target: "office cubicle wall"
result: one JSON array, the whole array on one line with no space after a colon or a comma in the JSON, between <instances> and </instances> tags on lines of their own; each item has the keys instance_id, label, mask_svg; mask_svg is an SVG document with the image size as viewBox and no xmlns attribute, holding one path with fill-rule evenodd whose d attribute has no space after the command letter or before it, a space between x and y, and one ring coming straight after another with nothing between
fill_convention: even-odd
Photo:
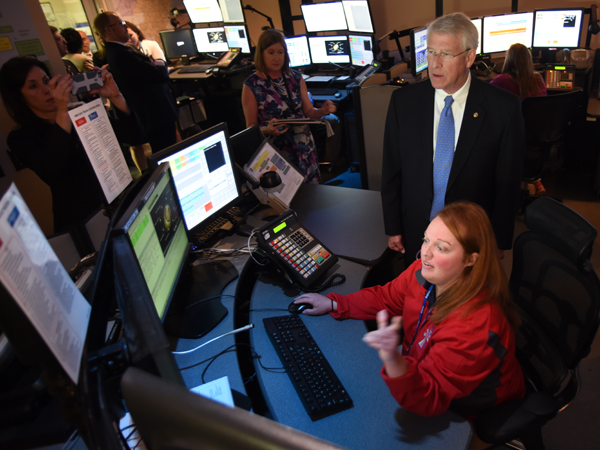
<instances>
[{"instance_id":1,"label":"office cubicle wall","mask_svg":"<svg viewBox=\"0 0 600 450\"><path fill-rule=\"evenodd\" d=\"M382 155L383 147L383 137L389 102L393 91L399 87L388 85L378 86L356 87L353 92L354 106L356 117L356 132L359 150L359 158L362 188L379 191L381 187Z\"/></svg>"}]
</instances>

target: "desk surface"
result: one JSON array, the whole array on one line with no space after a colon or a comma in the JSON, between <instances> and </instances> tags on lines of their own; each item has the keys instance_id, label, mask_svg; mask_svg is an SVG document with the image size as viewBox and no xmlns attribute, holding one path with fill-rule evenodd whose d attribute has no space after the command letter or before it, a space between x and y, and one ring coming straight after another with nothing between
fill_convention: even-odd
<instances>
[{"instance_id":1,"label":"desk surface","mask_svg":"<svg viewBox=\"0 0 600 450\"><path fill-rule=\"evenodd\" d=\"M314 422L308 416L287 374L269 372L257 366L257 375L270 410L277 421L284 424L347 448L356 450L385 448L408 449L464 449L468 447L471 437L471 424L450 412L434 418L425 418L402 409L393 398L380 376L381 362L376 352L361 341L366 331L365 323L357 320L337 321L328 315L313 317L303 315L302 319L340 380L353 400L354 407ZM286 307L293 300L293 296L287 296L271 279L258 279L252 298L250 320L255 326L250 335L252 345L261 358L262 365L269 367L281 367L281 363L267 335L262 321L263 317L288 315L287 311L276 311ZM338 293L350 293L359 289L367 273L367 267L340 258L338 265L330 271L346 274L347 282L332 289Z\"/></svg>"},{"instance_id":2,"label":"desk surface","mask_svg":"<svg viewBox=\"0 0 600 450\"><path fill-rule=\"evenodd\" d=\"M324 185L303 184L291 203L292 209L296 211L300 222L330 249L334 254L362 264L373 265L378 262L387 248L388 242L384 231L382 205L379 191L355 189Z\"/></svg>"}]
</instances>

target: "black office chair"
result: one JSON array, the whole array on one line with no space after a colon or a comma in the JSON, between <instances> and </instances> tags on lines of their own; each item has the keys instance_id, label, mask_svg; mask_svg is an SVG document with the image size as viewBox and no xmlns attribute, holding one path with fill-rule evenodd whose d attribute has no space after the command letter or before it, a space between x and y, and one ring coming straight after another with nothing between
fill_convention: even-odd
<instances>
[{"instance_id":1,"label":"black office chair","mask_svg":"<svg viewBox=\"0 0 600 450\"><path fill-rule=\"evenodd\" d=\"M530 183L539 179L549 169L554 170L558 169L562 162L562 147L565 133L578 105L581 101L582 91L577 89L576 91L560 93L546 96L525 98L522 102L522 111L524 119L526 136L526 154L524 160L523 181ZM532 199L527 199L522 206L526 207ZM525 198L527 193L523 192Z\"/></svg>"},{"instance_id":2,"label":"black office chair","mask_svg":"<svg viewBox=\"0 0 600 450\"><path fill-rule=\"evenodd\" d=\"M498 445L519 439L528 450L544 449L541 428L574 399L579 389L578 364L588 354L600 323L600 282L589 261L597 231L589 222L562 203L550 198L538 198L526 209L525 222L529 229L516 239L513 251L513 265L510 281L511 292L523 321L516 335L517 355L525 376L528 392L523 400L504 403L484 412L475 423L476 434L486 443Z\"/></svg>"}]
</instances>

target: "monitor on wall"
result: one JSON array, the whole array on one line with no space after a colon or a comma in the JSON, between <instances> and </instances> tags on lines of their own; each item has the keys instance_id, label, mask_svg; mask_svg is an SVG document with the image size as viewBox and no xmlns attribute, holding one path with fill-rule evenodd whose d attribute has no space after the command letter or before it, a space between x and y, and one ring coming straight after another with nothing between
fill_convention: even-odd
<instances>
[{"instance_id":1,"label":"monitor on wall","mask_svg":"<svg viewBox=\"0 0 600 450\"><path fill-rule=\"evenodd\" d=\"M478 34L478 45L476 51L477 55L481 54L482 50L482 19L480 18L474 18L470 20L475 26L477 28Z\"/></svg>"},{"instance_id":2,"label":"monitor on wall","mask_svg":"<svg viewBox=\"0 0 600 450\"><path fill-rule=\"evenodd\" d=\"M166 30L158 31L162 42L165 55L167 59L179 59L184 56L196 56L197 52L192 30L189 28L180 28L172 30Z\"/></svg>"},{"instance_id":3,"label":"monitor on wall","mask_svg":"<svg viewBox=\"0 0 600 450\"><path fill-rule=\"evenodd\" d=\"M336 2L319 3L305 4L300 4L307 32L316 32L335 31L348 30L342 1Z\"/></svg>"},{"instance_id":4,"label":"monitor on wall","mask_svg":"<svg viewBox=\"0 0 600 450\"><path fill-rule=\"evenodd\" d=\"M353 35L351 34L348 36L350 48L351 63L355 66L364 66L372 63L374 58L372 41L372 37L369 35Z\"/></svg>"},{"instance_id":5,"label":"monitor on wall","mask_svg":"<svg viewBox=\"0 0 600 450\"><path fill-rule=\"evenodd\" d=\"M348 36L342 35L336 36L317 36L308 38L311 57L313 64L328 64L332 63L337 64L346 64L350 63L350 57Z\"/></svg>"},{"instance_id":6,"label":"monitor on wall","mask_svg":"<svg viewBox=\"0 0 600 450\"><path fill-rule=\"evenodd\" d=\"M410 34L411 66L411 71L414 76L416 76L428 68L427 51L427 29L423 27L411 29Z\"/></svg>"},{"instance_id":7,"label":"monitor on wall","mask_svg":"<svg viewBox=\"0 0 600 450\"><path fill-rule=\"evenodd\" d=\"M580 42L583 18L583 9L550 9L548 10L536 10L534 18L533 39L533 47L538 48L549 48L558 49L579 47Z\"/></svg>"},{"instance_id":8,"label":"monitor on wall","mask_svg":"<svg viewBox=\"0 0 600 450\"><path fill-rule=\"evenodd\" d=\"M290 67L299 67L308 66L311 64L311 60L307 37L305 35L288 38L285 38L286 46L290 61Z\"/></svg>"},{"instance_id":9,"label":"monitor on wall","mask_svg":"<svg viewBox=\"0 0 600 450\"><path fill-rule=\"evenodd\" d=\"M531 49L533 37L533 28L534 12L524 12L490 16L484 16L482 29L483 39L482 52L486 54L492 53L505 52L513 44L520 43Z\"/></svg>"},{"instance_id":10,"label":"monitor on wall","mask_svg":"<svg viewBox=\"0 0 600 450\"><path fill-rule=\"evenodd\" d=\"M224 22L229 23L244 23L245 19L242 4L240 0L219 0L219 4Z\"/></svg>"},{"instance_id":11,"label":"monitor on wall","mask_svg":"<svg viewBox=\"0 0 600 450\"><path fill-rule=\"evenodd\" d=\"M374 27L370 10L369 4L367 0L342 0L348 29L350 32L359 33L374 33Z\"/></svg>"},{"instance_id":12,"label":"monitor on wall","mask_svg":"<svg viewBox=\"0 0 600 450\"><path fill-rule=\"evenodd\" d=\"M217 0L183 0L183 2L191 22L194 23L210 23L223 22L223 16Z\"/></svg>"},{"instance_id":13,"label":"monitor on wall","mask_svg":"<svg viewBox=\"0 0 600 450\"><path fill-rule=\"evenodd\" d=\"M229 50L224 27L211 27L209 28L194 28L193 33L196 44L197 51L200 53L221 53Z\"/></svg>"}]
</instances>

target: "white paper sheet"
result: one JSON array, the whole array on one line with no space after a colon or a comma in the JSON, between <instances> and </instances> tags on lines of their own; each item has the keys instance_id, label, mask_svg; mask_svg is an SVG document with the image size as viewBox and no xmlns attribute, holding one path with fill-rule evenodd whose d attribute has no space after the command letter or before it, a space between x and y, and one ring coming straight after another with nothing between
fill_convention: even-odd
<instances>
[{"instance_id":1,"label":"white paper sheet","mask_svg":"<svg viewBox=\"0 0 600 450\"><path fill-rule=\"evenodd\" d=\"M91 311L91 307L70 278L55 254L14 184L12 184L0 201L0 281L34 326L73 382L77 384L81 360Z\"/></svg>"},{"instance_id":2,"label":"white paper sheet","mask_svg":"<svg viewBox=\"0 0 600 450\"><path fill-rule=\"evenodd\" d=\"M68 112L74 127L77 132L95 172L108 203L112 202L132 181L132 177L101 99L97 99Z\"/></svg>"},{"instance_id":3,"label":"white paper sheet","mask_svg":"<svg viewBox=\"0 0 600 450\"><path fill-rule=\"evenodd\" d=\"M191 389L191 391L197 394L202 395L215 401L219 402L228 406L233 407L234 403L227 375L218 379L204 384Z\"/></svg>"}]
</instances>

